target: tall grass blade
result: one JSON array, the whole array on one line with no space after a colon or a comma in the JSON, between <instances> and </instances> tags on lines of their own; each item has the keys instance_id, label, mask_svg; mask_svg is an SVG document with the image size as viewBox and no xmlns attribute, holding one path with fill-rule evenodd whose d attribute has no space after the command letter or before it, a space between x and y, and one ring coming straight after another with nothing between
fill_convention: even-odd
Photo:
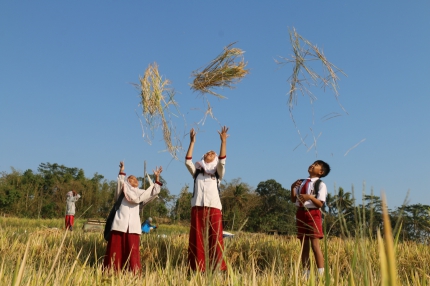
<instances>
[{"instance_id":1,"label":"tall grass blade","mask_svg":"<svg viewBox=\"0 0 430 286\"><path fill-rule=\"evenodd\" d=\"M12 283L12 285L16 286L20 285L22 278L26 262L28 255L28 251L30 243L30 239L28 239L24 255L19 267L19 270L16 276L14 276L14 280ZM17 262L17 267L19 263L19 259Z\"/></svg>"}]
</instances>

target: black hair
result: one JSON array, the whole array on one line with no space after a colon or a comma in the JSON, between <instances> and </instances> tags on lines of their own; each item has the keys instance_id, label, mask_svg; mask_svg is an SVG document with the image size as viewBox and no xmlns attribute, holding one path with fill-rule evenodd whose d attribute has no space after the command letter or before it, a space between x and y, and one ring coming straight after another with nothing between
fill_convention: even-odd
<instances>
[{"instance_id":1,"label":"black hair","mask_svg":"<svg viewBox=\"0 0 430 286\"><path fill-rule=\"evenodd\" d=\"M328 175L329 174L331 169L328 163L325 162L321 160L318 160L314 162L322 166L323 174L319 177L324 177Z\"/></svg>"}]
</instances>

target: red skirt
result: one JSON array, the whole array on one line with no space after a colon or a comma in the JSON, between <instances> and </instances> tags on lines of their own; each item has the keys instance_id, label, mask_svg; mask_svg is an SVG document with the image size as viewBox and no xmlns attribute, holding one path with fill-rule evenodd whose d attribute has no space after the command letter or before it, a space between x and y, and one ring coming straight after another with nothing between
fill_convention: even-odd
<instances>
[{"instance_id":1,"label":"red skirt","mask_svg":"<svg viewBox=\"0 0 430 286\"><path fill-rule=\"evenodd\" d=\"M223 256L224 247L223 244L223 238L222 215L221 210L215 208L194 206L191 211L191 225L189 239L188 257L190 268L195 271L195 270L206 271L206 261L213 270L218 269L223 270L227 269Z\"/></svg>"},{"instance_id":2,"label":"red skirt","mask_svg":"<svg viewBox=\"0 0 430 286\"><path fill-rule=\"evenodd\" d=\"M303 237L310 238L317 238L322 239L324 236L322 228L322 217L320 209L312 209L304 210L298 209L296 213L297 238L303 239Z\"/></svg>"},{"instance_id":3,"label":"red skirt","mask_svg":"<svg viewBox=\"0 0 430 286\"><path fill-rule=\"evenodd\" d=\"M65 226L66 230L68 229L72 230L72 228L74 224L74 215L66 215L65 218Z\"/></svg>"},{"instance_id":4,"label":"red skirt","mask_svg":"<svg viewBox=\"0 0 430 286\"><path fill-rule=\"evenodd\" d=\"M105 269L111 268L112 266L114 270L118 271L127 269L134 272L139 272L141 269L140 254L139 250L140 238L139 234L133 234L116 231L112 230L110 238L107 245L106 255L105 255L103 264Z\"/></svg>"}]
</instances>

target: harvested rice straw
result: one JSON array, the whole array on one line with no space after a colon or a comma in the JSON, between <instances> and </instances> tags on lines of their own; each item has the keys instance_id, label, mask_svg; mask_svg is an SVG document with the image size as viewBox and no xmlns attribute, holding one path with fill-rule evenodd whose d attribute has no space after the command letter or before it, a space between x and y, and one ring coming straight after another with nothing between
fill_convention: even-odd
<instances>
[{"instance_id":1,"label":"harvested rice straw","mask_svg":"<svg viewBox=\"0 0 430 286\"><path fill-rule=\"evenodd\" d=\"M344 155L345 156L353 149L355 148L360 144L366 140L366 138L363 139L359 142L349 149L347 151Z\"/></svg>"},{"instance_id":2,"label":"harvested rice straw","mask_svg":"<svg viewBox=\"0 0 430 286\"><path fill-rule=\"evenodd\" d=\"M321 84L324 88L328 86L332 89L337 100L339 95L338 90L338 78L337 73L339 72L346 75L344 72L328 61L321 50L310 42L297 33L293 27L293 31L289 30L290 40L293 50L292 59L281 57L282 61L275 61L279 64L287 64L291 63L294 65L292 74L288 79L290 85L290 89L288 93L289 97L288 101L290 110L290 112L296 103L298 90L302 95L307 94L313 102L316 98L308 88L308 86L316 86ZM322 63L323 75L318 74L310 67L309 63L313 61L319 61ZM343 110L347 113L345 109L340 105Z\"/></svg>"},{"instance_id":3,"label":"harvested rice straw","mask_svg":"<svg viewBox=\"0 0 430 286\"><path fill-rule=\"evenodd\" d=\"M206 111L205 110L204 117L196 124L200 124L204 125L207 117L209 115L210 117L218 122L217 118L214 116L212 106L211 108L210 103L207 99L207 106L208 104Z\"/></svg>"},{"instance_id":4,"label":"harvested rice straw","mask_svg":"<svg viewBox=\"0 0 430 286\"><path fill-rule=\"evenodd\" d=\"M249 73L249 70L245 69L247 63L244 62L243 55L244 52L238 48L231 48L236 43L232 43L225 47L222 53L209 63L210 64L201 71L193 71L191 75L195 77L191 86L191 90L200 92L203 94L208 93L216 96L220 98L226 98L211 89L219 87L222 88L226 87L233 89L235 84L241 81L241 79ZM237 58L241 58L239 62L235 62Z\"/></svg>"},{"instance_id":5,"label":"harvested rice straw","mask_svg":"<svg viewBox=\"0 0 430 286\"><path fill-rule=\"evenodd\" d=\"M157 64L154 61L154 64L150 64L146 70L143 77L139 77L140 84L135 84L136 87L140 89L141 104L146 128L149 129L150 133L146 138L150 144L155 132L158 128L161 128L163 132L163 139L166 145L168 152L177 160L177 153L181 145L176 135L175 128L171 119L171 115L175 115L169 110L170 106L178 107L173 97L174 97L175 93L173 89L169 87L170 81L161 77L159 73Z\"/></svg>"}]
</instances>

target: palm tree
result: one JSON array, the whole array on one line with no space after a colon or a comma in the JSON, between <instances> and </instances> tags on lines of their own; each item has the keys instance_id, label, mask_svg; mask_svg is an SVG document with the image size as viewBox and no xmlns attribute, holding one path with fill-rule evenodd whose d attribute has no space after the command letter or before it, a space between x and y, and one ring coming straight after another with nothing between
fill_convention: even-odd
<instances>
[{"instance_id":1,"label":"palm tree","mask_svg":"<svg viewBox=\"0 0 430 286\"><path fill-rule=\"evenodd\" d=\"M354 199L350 197L353 195L349 192L345 192L343 188L339 186L338 194L334 195L333 202L337 211L337 213L344 213L350 209L354 203Z\"/></svg>"},{"instance_id":2,"label":"palm tree","mask_svg":"<svg viewBox=\"0 0 430 286\"><path fill-rule=\"evenodd\" d=\"M334 196L332 196L329 192L326 197L326 200L324 206L323 204L323 209L324 213L326 210L326 206L328 209L328 214L333 215L333 212L335 207Z\"/></svg>"}]
</instances>

